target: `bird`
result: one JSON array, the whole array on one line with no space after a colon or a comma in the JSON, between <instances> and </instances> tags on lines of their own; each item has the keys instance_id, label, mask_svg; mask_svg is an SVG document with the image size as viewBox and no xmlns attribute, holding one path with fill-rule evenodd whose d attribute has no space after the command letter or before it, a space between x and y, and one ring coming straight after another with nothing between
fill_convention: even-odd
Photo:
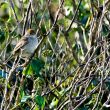
<instances>
[{"instance_id":1,"label":"bird","mask_svg":"<svg viewBox=\"0 0 110 110\"><path fill-rule=\"evenodd\" d=\"M32 29L28 29L25 34L17 43L12 52L12 53L11 57L8 58L9 59L5 61L5 62L9 61L10 58L12 58L12 56L18 56L23 59L25 60L30 58L29 57L33 54L37 47L38 43L38 39L36 34L34 30Z\"/></svg>"}]
</instances>

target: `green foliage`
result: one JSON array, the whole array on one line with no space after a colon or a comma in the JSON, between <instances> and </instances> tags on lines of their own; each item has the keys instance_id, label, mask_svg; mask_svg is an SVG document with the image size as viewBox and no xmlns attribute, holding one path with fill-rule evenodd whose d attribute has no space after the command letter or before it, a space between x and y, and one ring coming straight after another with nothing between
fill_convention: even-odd
<instances>
[{"instance_id":1,"label":"green foliage","mask_svg":"<svg viewBox=\"0 0 110 110\"><path fill-rule=\"evenodd\" d=\"M34 99L36 103L39 107L39 108L43 110L43 109L45 105L45 100L42 96L38 95L36 95Z\"/></svg>"},{"instance_id":2,"label":"green foliage","mask_svg":"<svg viewBox=\"0 0 110 110\"><path fill-rule=\"evenodd\" d=\"M34 59L36 60L33 59L31 63L31 66L33 70L34 71L36 76L39 76L39 74L42 68L44 68L44 62L43 61L39 59Z\"/></svg>"},{"instance_id":3,"label":"green foliage","mask_svg":"<svg viewBox=\"0 0 110 110\"><path fill-rule=\"evenodd\" d=\"M43 67L44 69L44 62L41 60L37 58L38 59L33 59L29 65L28 65L26 69L24 69L23 73L26 75L33 75L33 74L37 77L41 77L40 72Z\"/></svg>"},{"instance_id":4,"label":"green foliage","mask_svg":"<svg viewBox=\"0 0 110 110\"><path fill-rule=\"evenodd\" d=\"M3 109L12 110L74 110L106 110L109 103L110 79L110 69L109 65L110 61L110 21L110 5L109 0L103 1L105 0L64 0L64 4L62 0L32 0L31 6L29 0L7 0L3 1L1 0L0 3L0 106L0 110L5 110ZM30 28L36 31L39 43L33 57L29 59L26 66L21 66L25 61L24 57L19 59L15 60L17 56L12 55L12 52L16 44L22 36L24 32L22 32ZM9 61L6 60L10 57L8 56L12 56ZM58 19L55 18L59 12ZM48 8L52 5L52 9ZM62 8L59 11L59 6ZM61 7L61 3L63 4Z\"/></svg>"},{"instance_id":5,"label":"green foliage","mask_svg":"<svg viewBox=\"0 0 110 110\"><path fill-rule=\"evenodd\" d=\"M21 103L25 103L27 100L31 98L31 96L23 96L21 100Z\"/></svg>"},{"instance_id":6,"label":"green foliage","mask_svg":"<svg viewBox=\"0 0 110 110\"><path fill-rule=\"evenodd\" d=\"M9 18L9 6L8 2L2 2L0 5L0 21L7 21Z\"/></svg>"},{"instance_id":7,"label":"green foliage","mask_svg":"<svg viewBox=\"0 0 110 110\"><path fill-rule=\"evenodd\" d=\"M2 43L5 39L5 31L4 33L1 29L0 32L0 43Z\"/></svg>"},{"instance_id":8,"label":"green foliage","mask_svg":"<svg viewBox=\"0 0 110 110\"><path fill-rule=\"evenodd\" d=\"M50 105L50 109L52 109L56 107L58 103L58 99L56 99L54 98L51 103Z\"/></svg>"}]
</instances>

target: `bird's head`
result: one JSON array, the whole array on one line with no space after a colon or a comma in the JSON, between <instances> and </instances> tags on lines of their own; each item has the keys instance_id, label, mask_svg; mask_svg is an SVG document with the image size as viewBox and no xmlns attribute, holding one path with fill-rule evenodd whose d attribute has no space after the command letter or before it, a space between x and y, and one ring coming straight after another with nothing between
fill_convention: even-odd
<instances>
[{"instance_id":1,"label":"bird's head","mask_svg":"<svg viewBox=\"0 0 110 110\"><path fill-rule=\"evenodd\" d=\"M35 35L36 34L34 30L32 29L28 29L25 34L27 37L27 35L30 36L31 35Z\"/></svg>"}]
</instances>

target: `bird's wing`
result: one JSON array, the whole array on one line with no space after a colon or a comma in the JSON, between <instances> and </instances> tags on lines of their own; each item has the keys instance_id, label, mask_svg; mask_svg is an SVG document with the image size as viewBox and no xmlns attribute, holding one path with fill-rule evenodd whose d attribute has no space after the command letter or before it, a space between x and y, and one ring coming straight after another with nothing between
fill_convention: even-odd
<instances>
[{"instance_id":1,"label":"bird's wing","mask_svg":"<svg viewBox=\"0 0 110 110\"><path fill-rule=\"evenodd\" d=\"M19 41L15 47L13 51L13 55L14 54L18 51L28 43L28 39L26 37L22 37Z\"/></svg>"}]
</instances>

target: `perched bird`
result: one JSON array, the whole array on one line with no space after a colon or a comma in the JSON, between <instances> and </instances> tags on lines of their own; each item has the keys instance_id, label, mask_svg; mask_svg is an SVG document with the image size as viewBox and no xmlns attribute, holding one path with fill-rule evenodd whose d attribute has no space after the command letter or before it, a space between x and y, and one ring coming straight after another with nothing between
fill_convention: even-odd
<instances>
[{"instance_id":1,"label":"perched bird","mask_svg":"<svg viewBox=\"0 0 110 110\"><path fill-rule=\"evenodd\" d=\"M34 30L32 29L28 29L23 37L19 40L14 49L12 53L13 55L20 54L21 54L22 59L23 58L30 57L30 56L35 50L38 44L38 39Z\"/></svg>"},{"instance_id":2,"label":"perched bird","mask_svg":"<svg viewBox=\"0 0 110 110\"><path fill-rule=\"evenodd\" d=\"M37 47L38 43L38 39L36 34L34 30L32 29L28 29L23 37L19 40L14 49L12 52L11 59L13 55L14 56L19 56L23 59L26 60L24 59L29 59L29 58L34 52ZM11 57L7 58L10 59L10 58ZM5 60L8 61L10 60Z\"/></svg>"}]
</instances>

